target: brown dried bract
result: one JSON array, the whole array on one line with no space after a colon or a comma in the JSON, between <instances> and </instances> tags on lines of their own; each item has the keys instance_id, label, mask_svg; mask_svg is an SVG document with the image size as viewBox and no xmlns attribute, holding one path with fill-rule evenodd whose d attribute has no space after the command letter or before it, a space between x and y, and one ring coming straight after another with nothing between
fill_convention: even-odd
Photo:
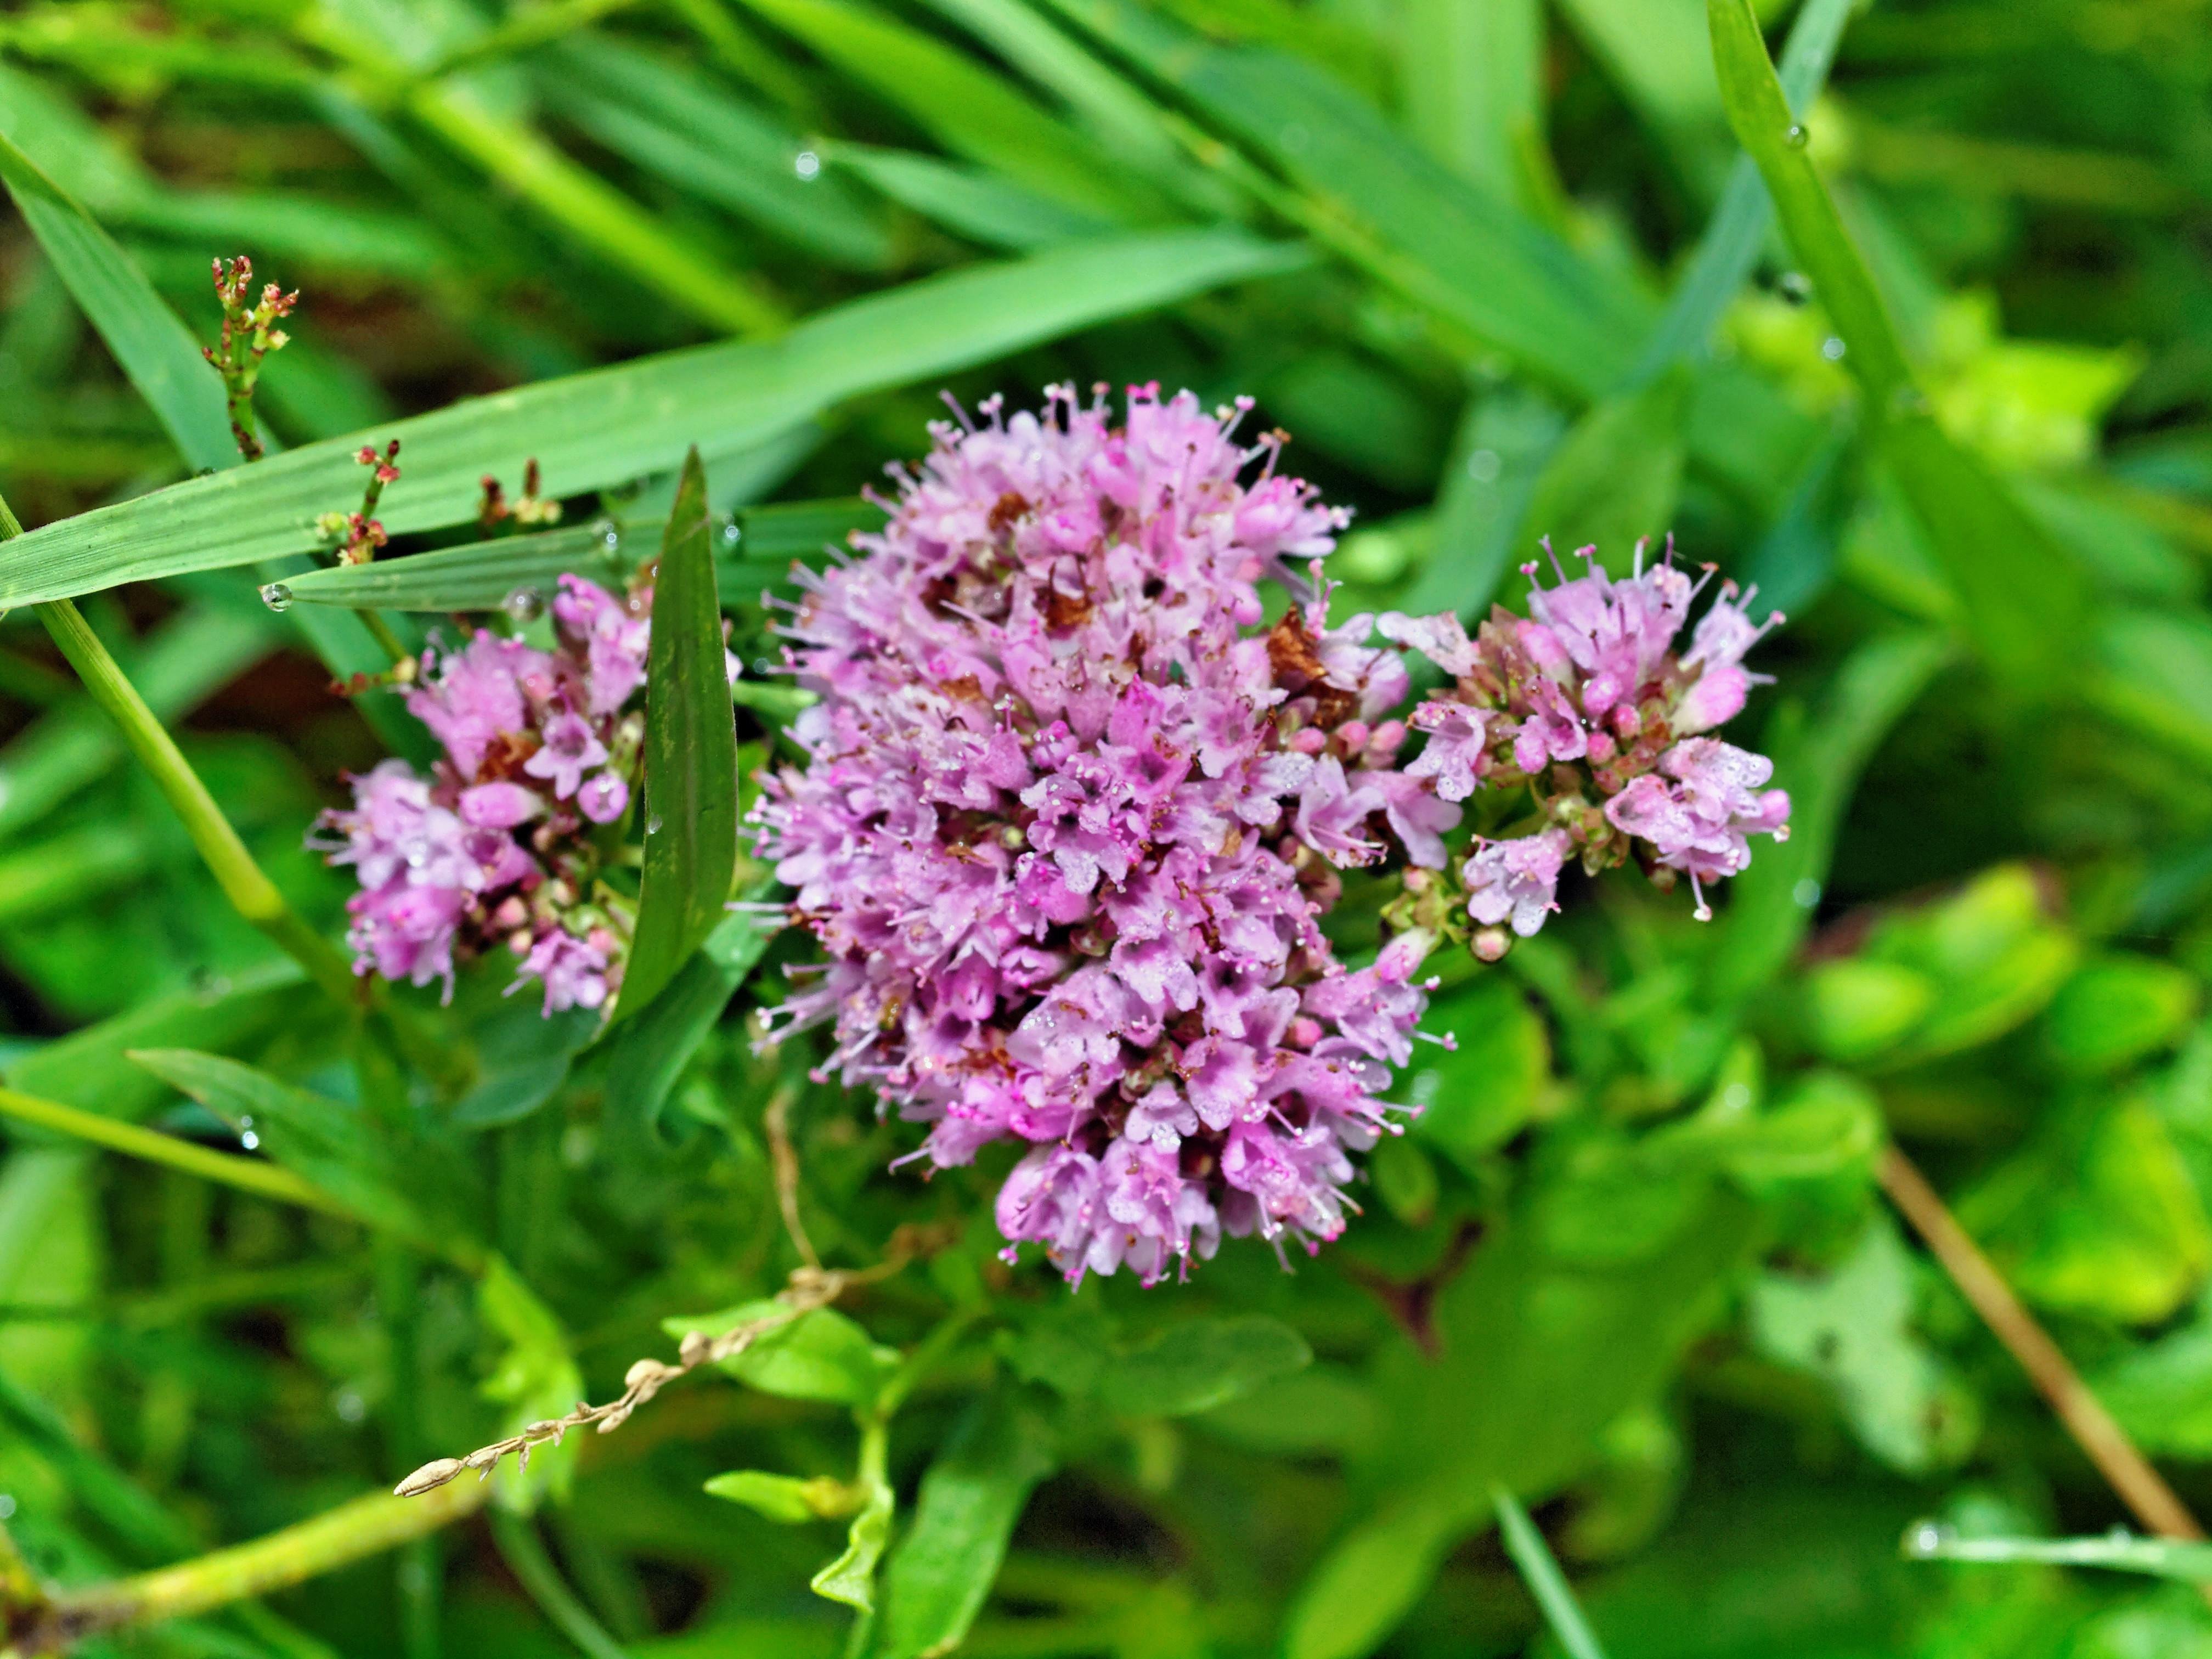
<instances>
[{"instance_id":1,"label":"brown dried bract","mask_svg":"<svg viewBox=\"0 0 2212 1659\"><path fill-rule=\"evenodd\" d=\"M994 534L1004 534L1015 523L1030 510L1030 504L1026 498L1014 491L1000 495L991 509L987 520L988 528Z\"/></svg>"}]
</instances>

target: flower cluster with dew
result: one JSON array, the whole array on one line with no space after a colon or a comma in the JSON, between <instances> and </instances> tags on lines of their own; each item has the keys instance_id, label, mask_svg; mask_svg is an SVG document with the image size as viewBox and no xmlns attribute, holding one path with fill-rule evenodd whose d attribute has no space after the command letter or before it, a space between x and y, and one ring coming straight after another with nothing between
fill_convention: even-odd
<instances>
[{"instance_id":1,"label":"flower cluster with dew","mask_svg":"<svg viewBox=\"0 0 2212 1659\"><path fill-rule=\"evenodd\" d=\"M502 943L521 959L520 980L538 981L546 1013L604 1006L618 987L634 917L634 902L601 880L632 799L644 726L637 695L645 682L652 592L641 584L620 597L580 577L563 575L553 602L551 647L481 628L454 649L429 648L405 705L437 738L445 751L427 776L395 758L353 780L353 805L325 812L317 827L331 863L353 866L362 886L349 902L356 971L422 985L442 980L449 996L457 963Z\"/></svg>"},{"instance_id":2,"label":"flower cluster with dew","mask_svg":"<svg viewBox=\"0 0 2212 1659\"><path fill-rule=\"evenodd\" d=\"M817 699L792 728L808 760L765 781L758 849L793 890L787 914L820 940L826 959L770 1018L774 1036L822 1023L835 1030L830 1070L927 1128L918 1158L950 1167L1000 1139L1027 1143L995 1206L1009 1252L1036 1241L1071 1279L1127 1267L1148 1284L1213 1254L1223 1234L1316 1247L1343 1230L1357 1155L1404 1125L1384 1091L1410 1057L1431 987L1419 970L1463 902L1477 923L1539 924L1572 851L1602 863L1638 836L1695 879L1740 866L1742 833L1781 826L1786 799L1747 795L1765 763L1692 734L1741 705L1751 630L1725 598L1680 659L1668 647L1694 588L1668 563L1610 586L1601 572L1541 596L1539 619L1468 641L1454 617L1332 619L1322 562L1349 516L1278 470L1282 434L1237 439L1249 400L1215 411L1134 387L1117 425L1103 397L1053 388L1042 411L937 423L930 456L897 477L889 525L806 586L787 623L787 665ZM1321 927L1353 866L1407 866L1437 895L1465 800L1479 787L1534 786L1543 828L1463 859L1464 896L1408 916L1365 966L1347 966ZM1410 646L1462 678L1405 720ZM1587 813L1551 769L1573 763L1595 780ZM1264 629L1262 582L1287 586L1291 605Z\"/></svg>"}]
</instances>

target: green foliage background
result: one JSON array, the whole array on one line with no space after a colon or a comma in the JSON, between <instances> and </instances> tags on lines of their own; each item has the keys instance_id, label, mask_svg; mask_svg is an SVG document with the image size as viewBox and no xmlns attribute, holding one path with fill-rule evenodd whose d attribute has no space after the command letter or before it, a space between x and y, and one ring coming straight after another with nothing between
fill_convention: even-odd
<instances>
[{"instance_id":1,"label":"green foliage background","mask_svg":"<svg viewBox=\"0 0 2212 1659\"><path fill-rule=\"evenodd\" d=\"M284 1164L330 1200L307 1209L9 1121L0 1170L0 1516L41 1578L76 1587L272 1530L586 1399L611 1398L632 1360L773 1294L800 1260L778 1213L763 1110L789 1110L804 1228L830 1262L862 1267L908 1223L957 1240L597 1435L501 1474L494 1512L250 1607L82 1644L85 1653L708 1659L850 1654L1333 1658L1561 1651L1492 1528L1495 1486L1521 1494L1612 1656L2109 1656L2212 1652L2212 1615L2190 1588L2046 1566L1907 1565L1896 1540L1923 1516L1971 1534L2098 1533L2125 1515L1873 1185L1881 1146L1904 1146L2185 1498L2212 1509L2212 785L2211 11L2199 0L1814 0L1758 9L1783 70L1771 83L1745 6L1646 0L27 0L0 17L0 178L22 211L0 228L0 488L32 533L0 556L0 1064L13 1091ZM765 596L863 514L854 492L921 444L939 389L1025 401L1059 379L1253 393L1302 469L1359 515L1334 564L1352 608L1486 608L1534 544L1665 534L1789 611L1745 726L1797 800L1796 834L1734 884L1710 926L1629 875L1591 885L1497 969L1453 959L1429 1025L1457 1032L1402 1083L1425 1115L1373 1158L1362 1218L1293 1273L1250 1243L1153 1292L1000 1265L981 1172L893 1172L913 1134L747 1036L801 945L738 920L668 946L669 990L609 1038L503 999L499 964L467 977L407 1073L228 906L189 837L22 607L73 594L290 902L335 939L346 885L301 845L345 772L420 743L385 692L340 700L330 678L379 664L353 605L416 639L428 611L496 603L523 567L447 562L307 577L313 514L349 504L362 441L405 440L384 517L410 555L455 542L483 475L539 458L574 527L531 544L532 574L654 551L687 446L702 453L720 599L749 660L772 652ZM240 470L192 339L213 337L207 259L242 251L304 299L258 401L281 457ZM789 694L740 684L742 764L772 755Z\"/></svg>"}]
</instances>

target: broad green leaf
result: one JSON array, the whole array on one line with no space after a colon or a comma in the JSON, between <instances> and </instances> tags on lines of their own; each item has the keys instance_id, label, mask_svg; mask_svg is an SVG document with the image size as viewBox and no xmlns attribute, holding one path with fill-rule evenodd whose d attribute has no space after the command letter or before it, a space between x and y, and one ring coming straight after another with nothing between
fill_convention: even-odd
<instances>
[{"instance_id":1,"label":"broad green leaf","mask_svg":"<svg viewBox=\"0 0 2212 1659\"><path fill-rule=\"evenodd\" d=\"M830 1401L860 1407L871 1404L899 1362L896 1351L875 1344L856 1322L831 1309L817 1309L770 1328L744 1350L719 1363L725 1371L760 1391L785 1397ZM787 1316L789 1310L771 1299L760 1299L709 1316L663 1320L663 1328L678 1338L696 1331L714 1337L747 1322Z\"/></svg>"},{"instance_id":2,"label":"broad green leaf","mask_svg":"<svg viewBox=\"0 0 2212 1659\"><path fill-rule=\"evenodd\" d=\"M950 149L1071 206L1118 221L1146 216L1146 192L1134 189L1086 143L1003 79L933 38L853 0L744 0L746 4L910 117Z\"/></svg>"},{"instance_id":3,"label":"broad green leaf","mask_svg":"<svg viewBox=\"0 0 2212 1659\"><path fill-rule=\"evenodd\" d=\"M1753 1340L1767 1358L1821 1379L1862 1443L1884 1463L1910 1475L1954 1466L1971 1452L1979 1427L1977 1401L1947 1364L1913 1329L1918 1296L1912 1260L1887 1217L1877 1212L1850 1253L1831 1270L1815 1276L1766 1271L1753 1284L1747 1305Z\"/></svg>"},{"instance_id":4,"label":"broad green leaf","mask_svg":"<svg viewBox=\"0 0 2212 1659\"><path fill-rule=\"evenodd\" d=\"M621 990L617 1017L633 1016L652 1001L726 915L737 859L736 735L728 690L722 619L715 590L713 539L702 471L695 449L686 466L657 566L647 677L647 709L643 752L644 860L636 922Z\"/></svg>"},{"instance_id":5,"label":"broad green leaf","mask_svg":"<svg viewBox=\"0 0 2212 1659\"><path fill-rule=\"evenodd\" d=\"M649 1007L618 1028L608 1051L605 1111L610 1119L655 1126L668 1095L771 940L779 924L767 917L743 912L725 917ZM743 897L754 902L765 900L775 886L771 881L747 888Z\"/></svg>"},{"instance_id":6,"label":"broad green leaf","mask_svg":"<svg viewBox=\"0 0 2212 1659\"><path fill-rule=\"evenodd\" d=\"M1929 975L1905 964L1856 957L1820 963L1807 978L1808 1036L1818 1050L1831 1059L1846 1061L1868 1058L1899 1047L1921 1025L1940 996L1940 987Z\"/></svg>"},{"instance_id":7,"label":"broad green leaf","mask_svg":"<svg viewBox=\"0 0 2212 1659\"><path fill-rule=\"evenodd\" d=\"M1488 975L1467 986L1437 994L1425 1017L1425 1029L1451 1035L1456 1045L1451 1049L1424 1048L1407 1078L1407 1099L1422 1110L1413 1136L1468 1167L1519 1133L1541 1106L1551 1083L1550 1044L1543 1023L1512 981Z\"/></svg>"},{"instance_id":8,"label":"broad green leaf","mask_svg":"<svg viewBox=\"0 0 2212 1659\"><path fill-rule=\"evenodd\" d=\"M2197 1014L2203 990L2195 976L2176 965L2148 957L2116 956L2087 963L2062 986L2044 1015L2044 1037L2053 1055L2069 1069L2094 1073L2117 1070L2177 1041Z\"/></svg>"},{"instance_id":9,"label":"broad green leaf","mask_svg":"<svg viewBox=\"0 0 2212 1659\"><path fill-rule=\"evenodd\" d=\"M1548 538L1559 558L1569 563L1573 550L1595 544L1601 562L1620 571L1630 564L1632 550L1640 539L1662 539L1670 531L1684 458L1683 423L1688 380L1680 372L1658 380L1641 392L1601 402L1589 410L1559 445L1534 485L1517 542L1528 558L1540 539Z\"/></svg>"},{"instance_id":10,"label":"broad green leaf","mask_svg":"<svg viewBox=\"0 0 2212 1659\"><path fill-rule=\"evenodd\" d=\"M1310 1364L1312 1353L1302 1338L1279 1322L1260 1314L1184 1321L1143 1345L1115 1355L1100 1377L1099 1398L1118 1414L1132 1417L1181 1416L1216 1407Z\"/></svg>"},{"instance_id":11,"label":"broad green leaf","mask_svg":"<svg viewBox=\"0 0 2212 1659\"><path fill-rule=\"evenodd\" d=\"M885 1570L882 1613L875 1650L878 1659L921 1659L950 1652L963 1642L996 1577L1009 1540L1035 1486L1054 1468L1055 1458L1049 1429L1012 1390L1003 1389L975 1401L922 1477L915 1513Z\"/></svg>"},{"instance_id":12,"label":"broad green leaf","mask_svg":"<svg viewBox=\"0 0 2212 1659\"><path fill-rule=\"evenodd\" d=\"M702 1488L708 1494L744 1505L780 1524L793 1525L849 1514L852 1508L849 1490L843 1483L827 1477L802 1478L749 1469L726 1473L709 1479Z\"/></svg>"},{"instance_id":13,"label":"broad green leaf","mask_svg":"<svg viewBox=\"0 0 2212 1659\"><path fill-rule=\"evenodd\" d=\"M1340 1537L1300 1588L1291 1606L1284 1646L1285 1659L1354 1659L1374 1651L1409 1609L1425 1594L1445 1553L1472 1529L1465 1500L1424 1493L1394 1497Z\"/></svg>"},{"instance_id":14,"label":"broad green leaf","mask_svg":"<svg viewBox=\"0 0 2212 1659\"><path fill-rule=\"evenodd\" d=\"M194 470L222 469L236 464L239 452L231 433L222 384L202 355L199 345L120 248L7 137L0 135L0 176L28 225L80 304Z\"/></svg>"},{"instance_id":15,"label":"broad green leaf","mask_svg":"<svg viewBox=\"0 0 2212 1659\"><path fill-rule=\"evenodd\" d=\"M32 531L0 551L0 605L16 605L178 572L253 562L319 547L314 518L358 499L360 469L352 457L364 441L402 438L404 478L388 492L379 515L395 535L473 519L484 472L512 471L522 458L538 457L550 488L566 495L609 486L675 468L689 445L719 452L768 441L848 396L969 368L1034 343L1237 281L1291 270L1307 257L1300 248L1224 230L1164 232L1073 246L1017 263L959 270L851 302L818 315L778 340L694 348L542 383L319 444Z\"/></svg>"},{"instance_id":16,"label":"broad green leaf","mask_svg":"<svg viewBox=\"0 0 2212 1659\"><path fill-rule=\"evenodd\" d=\"M2088 596L2078 568L1994 476L1942 434L1914 381L1894 326L1865 263L1807 154L1804 135L1775 76L1750 0L1707 0L1723 100L1736 135L1760 168L1786 235L1838 335L1844 365L1857 380L1879 427L1878 447L1929 534L1930 543L1964 605L1964 624L1993 668L2017 685L2032 690L2063 669Z\"/></svg>"},{"instance_id":17,"label":"broad green leaf","mask_svg":"<svg viewBox=\"0 0 2212 1659\"><path fill-rule=\"evenodd\" d=\"M2200 764L2212 760L2212 624L2200 611L2172 609L2114 611L2095 620L2087 695L2098 708Z\"/></svg>"},{"instance_id":18,"label":"broad green leaf","mask_svg":"<svg viewBox=\"0 0 2212 1659\"><path fill-rule=\"evenodd\" d=\"M1562 1649L1572 1659L1605 1659L1605 1654L1555 1558L1525 1510L1509 1489L1500 1485L1492 1488L1492 1501L1504 1547Z\"/></svg>"},{"instance_id":19,"label":"broad green leaf","mask_svg":"<svg viewBox=\"0 0 2212 1659\"><path fill-rule=\"evenodd\" d=\"M1381 1431L1380 1404L1373 1390L1342 1368L1319 1363L1271 1381L1249 1395L1193 1416L1191 1422L1208 1433L1268 1455L1323 1455L1357 1457L1371 1452Z\"/></svg>"},{"instance_id":20,"label":"broad green leaf","mask_svg":"<svg viewBox=\"0 0 2212 1659\"><path fill-rule=\"evenodd\" d=\"M482 1200L471 1196L472 1176L447 1150L416 1138L392 1136L361 1109L293 1087L257 1069L220 1056L184 1049L134 1050L131 1058L220 1117L242 1136L251 1133L266 1155L331 1195L368 1225L398 1237L430 1254L473 1261L481 1250L471 1235Z\"/></svg>"},{"instance_id":21,"label":"broad green leaf","mask_svg":"<svg viewBox=\"0 0 2212 1659\"><path fill-rule=\"evenodd\" d=\"M2029 1144L1959 1197L1954 1206L1961 1224L1984 1242L2023 1297L2044 1307L2130 1324L2151 1324L2167 1319L2201 1288L2212 1265L2212 1225L2186 1162L2156 1112L2140 1097L2112 1101L2081 1100L2049 1118Z\"/></svg>"},{"instance_id":22,"label":"broad green leaf","mask_svg":"<svg viewBox=\"0 0 2212 1659\"><path fill-rule=\"evenodd\" d=\"M1445 1551L1488 1522L1492 1483L1528 1496L1553 1490L1588 1460L1601 1431L1658 1386L1683 1346L1712 1316L1717 1291L1735 1273L1756 1233L1756 1212L1744 1200L1709 1189L1681 1212L1666 1247L1608 1265L1561 1261L1548 1255L1540 1217L1524 1212L1494 1222L1471 1263L1438 1293L1432 1322L1441 1349L1433 1359L1406 1344L1386 1353L1377 1373L1385 1425L1382 1443L1360 1467L1389 1497L1340 1536L1297 1593L1285 1642L1290 1659L1358 1659L1378 1647L1425 1591ZM1528 1200L1540 1212L1548 1194Z\"/></svg>"}]
</instances>

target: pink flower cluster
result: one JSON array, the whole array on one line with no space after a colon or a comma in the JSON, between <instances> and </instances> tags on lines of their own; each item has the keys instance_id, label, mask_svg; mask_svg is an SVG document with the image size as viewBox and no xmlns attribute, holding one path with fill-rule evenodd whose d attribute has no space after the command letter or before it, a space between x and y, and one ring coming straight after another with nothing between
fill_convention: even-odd
<instances>
[{"instance_id":1,"label":"pink flower cluster","mask_svg":"<svg viewBox=\"0 0 2212 1659\"><path fill-rule=\"evenodd\" d=\"M1382 617L1382 635L1422 652L1457 681L1449 692L1422 702L1410 720L1429 739L1406 775L1433 780L1442 800L1463 800L1479 787L1530 787L1543 823L1528 835L1478 846L1463 866L1468 908L1476 923L1533 935L1555 905L1556 884L1568 860L1577 855L1591 873L1640 853L1656 879L1670 884L1678 872L1689 876L1700 919L1710 916L1701 883L1737 873L1749 863L1749 836L1786 837L1790 800L1783 790L1765 788L1774 770L1770 760L1703 734L1739 713L1755 677L1741 666L1745 653L1781 617L1754 625L1746 610L1753 595L1725 582L1680 653L1674 643L1706 577L1694 583L1668 560L1645 568L1640 547L1632 576L1615 581L1585 548L1589 574L1530 594L1530 619L1497 608L1471 641L1455 616Z\"/></svg>"},{"instance_id":2,"label":"pink flower cluster","mask_svg":"<svg viewBox=\"0 0 2212 1659\"><path fill-rule=\"evenodd\" d=\"M1316 1245L1342 1230L1354 1154L1395 1127L1381 1093L1409 1051L1428 988L1415 977L1431 937L1418 928L1394 937L1370 966L1347 972L1316 924L1340 892L1336 869L1397 856L1439 868L1459 812L1430 781L1396 765L1409 678L1395 650L1369 646L1371 617L1328 626L1326 587L1297 582L1295 564L1329 551L1346 516L1275 469L1279 437L1237 442L1241 414L1132 388L1124 422L1057 388L1042 412L933 427L934 451L901 482L889 526L809 586L788 626L788 664L818 699L792 727L810 761L765 781L760 847L794 891L789 912L826 950L820 977L775 1012L777 1033L834 1021L834 1068L930 1127L921 1157L956 1166L1000 1138L1029 1143L995 1206L1009 1242L1038 1241L1071 1279L1127 1267L1147 1283L1213 1252L1222 1233ZM1301 589L1301 602L1265 633L1259 582L1273 575Z\"/></svg>"},{"instance_id":3,"label":"pink flower cluster","mask_svg":"<svg viewBox=\"0 0 2212 1659\"><path fill-rule=\"evenodd\" d=\"M388 760L354 781L354 806L325 812L318 823L332 864L354 866L362 888L349 902L356 971L422 985L442 979L450 995L457 961L503 940L522 958L521 976L540 981L547 1015L574 1006L600 1007L618 983L628 919L592 889L599 855L593 833L624 816L641 733L641 714L623 712L643 682L649 630L649 590L621 600L588 580L564 574L553 605L554 649L479 629L456 652L424 652L422 682L406 700L447 751L426 779L401 760Z\"/></svg>"}]
</instances>

